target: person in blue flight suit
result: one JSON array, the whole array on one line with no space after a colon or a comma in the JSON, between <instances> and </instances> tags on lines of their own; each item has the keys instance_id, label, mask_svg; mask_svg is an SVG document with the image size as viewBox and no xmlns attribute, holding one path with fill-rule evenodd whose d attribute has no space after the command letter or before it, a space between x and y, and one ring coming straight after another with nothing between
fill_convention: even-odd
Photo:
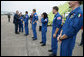
<instances>
[{"instance_id":1,"label":"person in blue flight suit","mask_svg":"<svg viewBox=\"0 0 84 57\"><path fill-rule=\"evenodd\" d=\"M18 30L19 24L19 13L17 9L15 16L14 14L14 17L13 22L15 25L15 34L19 34Z\"/></svg>"},{"instance_id":2,"label":"person in blue flight suit","mask_svg":"<svg viewBox=\"0 0 84 57\"><path fill-rule=\"evenodd\" d=\"M42 22L42 31L41 29L42 33L42 40L43 41L39 42L43 44L40 46L45 46L46 44L46 34L47 30L48 18L47 13L44 12L42 15L41 24Z\"/></svg>"},{"instance_id":3,"label":"person in blue flight suit","mask_svg":"<svg viewBox=\"0 0 84 57\"><path fill-rule=\"evenodd\" d=\"M19 24L19 32L23 32L23 21L22 12L18 15L20 16L19 19L20 19Z\"/></svg>"},{"instance_id":4,"label":"person in blue flight suit","mask_svg":"<svg viewBox=\"0 0 84 57\"><path fill-rule=\"evenodd\" d=\"M29 18L28 13L28 11L26 11L25 14L24 25L25 23L25 36L29 35L28 23Z\"/></svg>"},{"instance_id":5,"label":"person in blue flight suit","mask_svg":"<svg viewBox=\"0 0 84 57\"><path fill-rule=\"evenodd\" d=\"M74 48L75 44L76 36L78 32L81 28L83 25L83 12L79 6L80 6L80 1L70 1L69 4L71 6L69 6L72 10L67 17L65 23L62 28L60 35L57 37L57 40L61 42L60 51L60 56L72 56L72 52Z\"/></svg>"},{"instance_id":6,"label":"person in blue flight suit","mask_svg":"<svg viewBox=\"0 0 84 57\"><path fill-rule=\"evenodd\" d=\"M36 11L36 9L33 9L33 13L32 24L33 35L32 39L33 37L33 40L37 40L37 34L36 29L38 17Z\"/></svg>"},{"instance_id":7,"label":"person in blue flight suit","mask_svg":"<svg viewBox=\"0 0 84 57\"><path fill-rule=\"evenodd\" d=\"M60 34L62 21L62 17L59 13L58 10L60 9L56 6L54 6L53 9L53 14L55 14L53 21L52 28L52 34L51 39L52 37L51 44L51 50L48 51L53 53L48 56L57 56L57 49L58 45L57 42L58 44L57 40L57 36Z\"/></svg>"}]
</instances>

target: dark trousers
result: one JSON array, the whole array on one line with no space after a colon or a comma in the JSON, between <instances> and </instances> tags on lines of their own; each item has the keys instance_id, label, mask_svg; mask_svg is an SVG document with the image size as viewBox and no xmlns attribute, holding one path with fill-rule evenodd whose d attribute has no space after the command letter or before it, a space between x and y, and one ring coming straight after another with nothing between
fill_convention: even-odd
<instances>
[{"instance_id":1,"label":"dark trousers","mask_svg":"<svg viewBox=\"0 0 84 57\"><path fill-rule=\"evenodd\" d=\"M19 32L23 32L23 24L20 23L19 26Z\"/></svg>"},{"instance_id":2,"label":"dark trousers","mask_svg":"<svg viewBox=\"0 0 84 57\"><path fill-rule=\"evenodd\" d=\"M10 22L10 18L8 18L8 22Z\"/></svg>"},{"instance_id":3,"label":"dark trousers","mask_svg":"<svg viewBox=\"0 0 84 57\"><path fill-rule=\"evenodd\" d=\"M82 36L81 43L79 44L83 45L83 34L82 32Z\"/></svg>"},{"instance_id":4,"label":"dark trousers","mask_svg":"<svg viewBox=\"0 0 84 57\"><path fill-rule=\"evenodd\" d=\"M18 24L15 24L15 33L19 32L18 31Z\"/></svg>"},{"instance_id":5,"label":"dark trousers","mask_svg":"<svg viewBox=\"0 0 84 57\"><path fill-rule=\"evenodd\" d=\"M41 31L42 27L43 26L39 26L39 31Z\"/></svg>"}]
</instances>

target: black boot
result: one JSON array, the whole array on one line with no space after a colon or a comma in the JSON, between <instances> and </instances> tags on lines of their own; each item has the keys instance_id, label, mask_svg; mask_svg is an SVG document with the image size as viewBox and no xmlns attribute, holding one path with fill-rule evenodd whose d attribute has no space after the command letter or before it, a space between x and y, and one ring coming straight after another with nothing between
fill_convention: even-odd
<instances>
[{"instance_id":1,"label":"black boot","mask_svg":"<svg viewBox=\"0 0 84 57\"><path fill-rule=\"evenodd\" d=\"M51 50L48 50L48 52L52 52L52 48Z\"/></svg>"},{"instance_id":2,"label":"black boot","mask_svg":"<svg viewBox=\"0 0 84 57\"><path fill-rule=\"evenodd\" d=\"M38 38L34 39L32 40L38 40L36 39Z\"/></svg>"},{"instance_id":3,"label":"black boot","mask_svg":"<svg viewBox=\"0 0 84 57\"><path fill-rule=\"evenodd\" d=\"M42 41L39 43L44 43Z\"/></svg>"},{"instance_id":4,"label":"black boot","mask_svg":"<svg viewBox=\"0 0 84 57\"><path fill-rule=\"evenodd\" d=\"M27 36L29 35L25 34L23 35Z\"/></svg>"},{"instance_id":5,"label":"black boot","mask_svg":"<svg viewBox=\"0 0 84 57\"><path fill-rule=\"evenodd\" d=\"M14 33L17 34L21 34L18 32Z\"/></svg>"},{"instance_id":6,"label":"black boot","mask_svg":"<svg viewBox=\"0 0 84 57\"><path fill-rule=\"evenodd\" d=\"M82 42L80 45L79 43L79 46L83 46Z\"/></svg>"},{"instance_id":7,"label":"black boot","mask_svg":"<svg viewBox=\"0 0 84 57\"><path fill-rule=\"evenodd\" d=\"M42 44L41 46L46 46L46 44Z\"/></svg>"},{"instance_id":8,"label":"black boot","mask_svg":"<svg viewBox=\"0 0 84 57\"><path fill-rule=\"evenodd\" d=\"M33 36L32 38L34 38Z\"/></svg>"},{"instance_id":9,"label":"black boot","mask_svg":"<svg viewBox=\"0 0 84 57\"><path fill-rule=\"evenodd\" d=\"M57 56L55 55L53 53L48 56Z\"/></svg>"}]
</instances>

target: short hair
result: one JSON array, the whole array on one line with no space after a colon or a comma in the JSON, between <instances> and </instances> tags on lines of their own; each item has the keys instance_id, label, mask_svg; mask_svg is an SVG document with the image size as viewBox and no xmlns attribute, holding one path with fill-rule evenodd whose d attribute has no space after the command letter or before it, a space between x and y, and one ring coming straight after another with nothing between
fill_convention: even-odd
<instances>
[{"instance_id":1,"label":"short hair","mask_svg":"<svg viewBox=\"0 0 84 57\"><path fill-rule=\"evenodd\" d=\"M48 14L45 12L41 15L44 15L44 19L47 18L48 18Z\"/></svg>"},{"instance_id":2,"label":"short hair","mask_svg":"<svg viewBox=\"0 0 84 57\"><path fill-rule=\"evenodd\" d=\"M28 11L24 12L27 14L28 14Z\"/></svg>"},{"instance_id":3,"label":"short hair","mask_svg":"<svg viewBox=\"0 0 84 57\"><path fill-rule=\"evenodd\" d=\"M36 9L33 9L33 12L36 12Z\"/></svg>"},{"instance_id":4,"label":"short hair","mask_svg":"<svg viewBox=\"0 0 84 57\"><path fill-rule=\"evenodd\" d=\"M78 1L80 5L81 5L83 1Z\"/></svg>"},{"instance_id":5,"label":"short hair","mask_svg":"<svg viewBox=\"0 0 84 57\"><path fill-rule=\"evenodd\" d=\"M56 6L54 6L53 9L55 9L57 11L60 9Z\"/></svg>"},{"instance_id":6,"label":"short hair","mask_svg":"<svg viewBox=\"0 0 84 57\"><path fill-rule=\"evenodd\" d=\"M19 13L18 9L17 11L16 9L16 14L18 12Z\"/></svg>"}]
</instances>

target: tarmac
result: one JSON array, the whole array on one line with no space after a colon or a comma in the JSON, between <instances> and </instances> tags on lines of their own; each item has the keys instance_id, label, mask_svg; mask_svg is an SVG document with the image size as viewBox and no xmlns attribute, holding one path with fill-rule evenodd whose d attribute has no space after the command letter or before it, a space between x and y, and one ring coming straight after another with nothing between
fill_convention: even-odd
<instances>
[{"instance_id":1,"label":"tarmac","mask_svg":"<svg viewBox=\"0 0 84 57\"><path fill-rule=\"evenodd\" d=\"M23 33L17 34L14 33L14 27L15 29L13 22L13 16L11 16L11 22L8 22L8 19L6 15L1 15L1 56L50 56L48 55L52 53L48 52L48 51L51 47L51 38L52 26L48 26L47 30L48 28L47 35L47 42L46 46L42 47L40 43L41 39L41 32L39 32L39 23L38 21L37 28L37 35L38 39L35 41L32 40L32 35L33 37L31 27L30 21L29 24L29 35L28 36L24 36L25 30ZM81 38L82 30L80 30L77 35L76 40L75 48L74 48L73 52L73 56L83 56L83 46L77 46L80 44ZM57 56L60 56L60 43L58 43L58 49Z\"/></svg>"}]
</instances>

